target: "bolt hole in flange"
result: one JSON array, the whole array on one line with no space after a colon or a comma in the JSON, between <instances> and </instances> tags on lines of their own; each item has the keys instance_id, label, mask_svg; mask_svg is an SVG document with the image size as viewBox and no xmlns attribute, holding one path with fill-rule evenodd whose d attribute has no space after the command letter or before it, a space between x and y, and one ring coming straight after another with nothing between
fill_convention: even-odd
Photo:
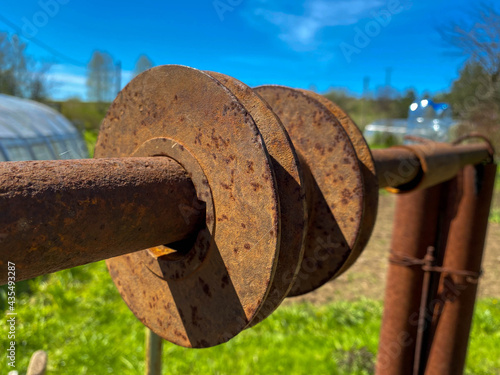
<instances>
[{"instance_id":1,"label":"bolt hole in flange","mask_svg":"<svg viewBox=\"0 0 500 375\"><path fill-rule=\"evenodd\" d=\"M189 207L178 207L184 220L188 224L193 220L198 220L198 230L187 238L168 244L161 245L144 250L141 254L141 259L148 269L157 276L164 279L177 279L185 277L196 270L203 262L210 244L213 225L208 224L214 216L212 196L206 177L196 159L188 149L175 140L161 137L150 139L137 148L133 154L135 156L169 157L181 165L192 180L198 198Z\"/></svg>"},{"instance_id":2,"label":"bolt hole in flange","mask_svg":"<svg viewBox=\"0 0 500 375\"><path fill-rule=\"evenodd\" d=\"M206 228L206 201L198 200L189 214L191 216L197 215L198 219L198 224L195 232L188 237L174 242L153 247L147 249L147 253L152 257L161 261L177 261L189 256L195 245L199 232L205 228ZM164 155L153 155L160 157L167 157Z\"/></svg>"},{"instance_id":3,"label":"bolt hole in flange","mask_svg":"<svg viewBox=\"0 0 500 375\"><path fill-rule=\"evenodd\" d=\"M161 245L147 249L148 254L157 260L164 261L178 261L188 256L193 249L194 248L199 231L205 227L205 221L203 220L197 231L191 235L187 238L167 244ZM203 214L201 211L199 215L200 218L205 216L205 208L203 208ZM199 201L200 204L204 204L206 202Z\"/></svg>"}]
</instances>

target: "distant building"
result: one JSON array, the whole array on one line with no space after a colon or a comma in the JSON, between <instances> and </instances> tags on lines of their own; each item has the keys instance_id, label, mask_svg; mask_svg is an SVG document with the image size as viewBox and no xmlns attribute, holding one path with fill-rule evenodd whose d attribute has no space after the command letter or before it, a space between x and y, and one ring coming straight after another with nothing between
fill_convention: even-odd
<instances>
[{"instance_id":1,"label":"distant building","mask_svg":"<svg viewBox=\"0 0 500 375\"><path fill-rule=\"evenodd\" d=\"M6 95L0 94L0 161L40 160L63 159L77 159L89 157L87 148L79 132L66 118L48 106L32 101Z\"/></svg>"},{"instance_id":2,"label":"distant building","mask_svg":"<svg viewBox=\"0 0 500 375\"><path fill-rule=\"evenodd\" d=\"M389 146L395 144L400 144L402 143L407 130L407 119L381 119L373 122L365 126L364 132L364 136L368 143L372 145L384 145Z\"/></svg>"},{"instance_id":3,"label":"distant building","mask_svg":"<svg viewBox=\"0 0 500 375\"><path fill-rule=\"evenodd\" d=\"M450 106L446 103L435 103L431 100L425 99L418 102L415 102L410 105L407 119L384 119L375 121L367 125L364 130L364 135L368 143L372 145L385 146L389 146L394 144L411 143L412 141L405 140L405 136L414 136L428 139L440 142L445 142L449 140L456 124L452 118L452 112Z\"/></svg>"},{"instance_id":4,"label":"distant building","mask_svg":"<svg viewBox=\"0 0 500 375\"><path fill-rule=\"evenodd\" d=\"M410 105L408 116L408 122L407 135L411 135L425 138L440 142L445 142L450 140L450 133L455 123L452 118L452 111L448 103L436 103L429 99L424 99L419 102L415 102Z\"/></svg>"}]
</instances>

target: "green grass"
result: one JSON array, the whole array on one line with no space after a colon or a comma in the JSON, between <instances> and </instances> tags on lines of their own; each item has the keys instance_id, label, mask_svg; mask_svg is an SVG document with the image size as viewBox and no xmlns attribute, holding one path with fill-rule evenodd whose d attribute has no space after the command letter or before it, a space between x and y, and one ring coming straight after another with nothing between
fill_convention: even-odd
<instances>
[{"instance_id":1,"label":"green grass","mask_svg":"<svg viewBox=\"0 0 500 375\"><path fill-rule=\"evenodd\" d=\"M496 191L500 191L500 160L497 160L496 163L498 164L496 176L495 183L495 189Z\"/></svg>"},{"instance_id":2,"label":"green grass","mask_svg":"<svg viewBox=\"0 0 500 375\"><path fill-rule=\"evenodd\" d=\"M22 375L26 370L30 355L40 348L49 352L49 374L136 374L144 372L144 329L122 301L107 272L103 262L63 271L27 282L30 290L18 296L17 309L17 369ZM228 343L214 348L199 350L188 350L166 342L164 348L164 374L258 374L281 373L306 374L372 374L378 341L382 308L381 301L362 300L354 302L338 302L320 307L305 304L283 307L261 324L244 332ZM500 366L500 307L496 300L485 300L478 303L474 322L467 370L469 374L481 374L494 373ZM0 341L2 349L7 347L7 324L0 324ZM6 357L1 355L0 368L6 368Z\"/></svg>"},{"instance_id":3,"label":"green grass","mask_svg":"<svg viewBox=\"0 0 500 375\"><path fill-rule=\"evenodd\" d=\"M490 212L489 221L490 222L499 224L500 222L500 209L492 208Z\"/></svg>"},{"instance_id":4,"label":"green grass","mask_svg":"<svg viewBox=\"0 0 500 375\"><path fill-rule=\"evenodd\" d=\"M84 140L86 144L88 149L89 155L92 158L94 155L95 146L97 141L98 134L98 130L84 130L83 133Z\"/></svg>"}]
</instances>

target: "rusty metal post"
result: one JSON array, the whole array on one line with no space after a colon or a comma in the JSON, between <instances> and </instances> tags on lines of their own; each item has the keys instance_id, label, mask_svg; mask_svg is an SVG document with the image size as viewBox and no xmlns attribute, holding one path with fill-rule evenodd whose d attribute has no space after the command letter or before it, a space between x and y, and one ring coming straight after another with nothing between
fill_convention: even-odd
<instances>
[{"instance_id":1,"label":"rusty metal post","mask_svg":"<svg viewBox=\"0 0 500 375\"><path fill-rule=\"evenodd\" d=\"M439 310L441 314L434 317L435 329L425 374L430 375L462 374L464 367L470 330L473 314L477 288L477 277L481 270L481 265L489 214L497 168L495 164L482 165L465 167L461 176L461 196L458 202L456 214L451 223L445 254L439 291L439 295L444 303Z\"/></svg>"},{"instance_id":2,"label":"rusty metal post","mask_svg":"<svg viewBox=\"0 0 500 375\"><path fill-rule=\"evenodd\" d=\"M450 223L456 212L456 203L459 198L458 185L456 177L451 180L441 184L441 196L438 208L439 213L436 231L436 238L434 247L430 247L427 254L422 263L422 267L424 272L424 278L422 286L422 296L419 315L419 320L416 343L413 375L423 375L429 351L430 343L432 339L432 332L431 332L433 312L436 306L436 297L439 285L440 273L435 271L442 265L450 227Z\"/></svg>"},{"instance_id":3,"label":"rusty metal post","mask_svg":"<svg viewBox=\"0 0 500 375\"><path fill-rule=\"evenodd\" d=\"M117 256L150 247L169 243L186 238L197 230L204 213L194 210L198 202L195 189L185 170L173 160L165 157L146 158L95 159L83 160L8 162L0 163L0 266L10 262L15 263L17 281ZM0 285L7 282L7 272L0 274Z\"/></svg>"},{"instance_id":4,"label":"rusty metal post","mask_svg":"<svg viewBox=\"0 0 500 375\"><path fill-rule=\"evenodd\" d=\"M391 262L388 269L386 291L382 324L376 369L376 373L381 375L412 374L413 368L420 306L424 273L421 263L414 262L414 259L423 259L429 247L435 245L436 239L439 214L438 209L442 185L438 185L433 187L400 195L397 200L391 249Z\"/></svg>"}]
</instances>

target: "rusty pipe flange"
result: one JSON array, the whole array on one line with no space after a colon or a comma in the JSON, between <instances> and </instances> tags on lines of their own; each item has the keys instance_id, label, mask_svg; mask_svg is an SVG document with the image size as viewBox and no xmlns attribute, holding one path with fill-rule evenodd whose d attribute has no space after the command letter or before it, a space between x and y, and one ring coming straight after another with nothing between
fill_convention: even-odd
<instances>
[{"instance_id":1,"label":"rusty pipe flange","mask_svg":"<svg viewBox=\"0 0 500 375\"><path fill-rule=\"evenodd\" d=\"M354 147L347 134L333 113L309 93L283 86L262 86L254 89L271 107L278 116L288 132L301 161L301 165L305 172L306 188L309 216L304 256L301 268L288 296L295 296L309 292L321 286L335 276L350 256L357 240L363 220L363 209L364 189L361 168Z\"/></svg>"},{"instance_id":2,"label":"rusty pipe flange","mask_svg":"<svg viewBox=\"0 0 500 375\"><path fill-rule=\"evenodd\" d=\"M331 111L337 118L347 133L353 145L360 164L364 188L363 211L363 216L359 235L353 248L352 252L342 267L334 277L337 277L351 267L360 255L368 243L374 227L378 208L379 188L374 159L367 143L358 127L350 117L336 104L322 95L310 91L302 90L307 92Z\"/></svg>"},{"instance_id":3,"label":"rusty pipe flange","mask_svg":"<svg viewBox=\"0 0 500 375\"><path fill-rule=\"evenodd\" d=\"M186 223L196 219L205 211L205 226L192 238L168 245L162 245L133 254L155 274L161 278L181 279L193 272L202 264L210 247L211 235L215 229L215 214L212 193L207 178L195 157L182 145L168 138L153 138L146 141L133 152L132 156L142 157L157 156L164 156L175 160L186 170L195 188L198 199L189 206L180 206L179 210Z\"/></svg>"},{"instance_id":4,"label":"rusty pipe flange","mask_svg":"<svg viewBox=\"0 0 500 375\"><path fill-rule=\"evenodd\" d=\"M207 209L208 249L202 253L199 264L175 259L192 267L182 275L175 275L175 266L168 270L159 263L153 266L155 260L144 263L145 252L139 252L107 260L110 273L122 297L136 316L157 334L174 343L187 347L209 347L225 342L243 330L256 315L268 292L275 272L279 249L279 207L275 180L270 159L254 121L234 95L217 81L201 71L181 66L160 66L147 71L132 80L120 93L111 106L102 124L96 149L95 157L128 156L133 154L172 155L159 145L157 138L166 138L183 147L186 153L179 161L186 163L195 159L201 171L191 170L196 184L206 178L211 195L215 217ZM166 276L158 277L158 270L166 270ZM210 205L203 192L196 193Z\"/></svg>"},{"instance_id":5,"label":"rusty pipe flange","mask_svg":"<svg viewBox=\"0 0 500 375\"><path fill-rule=\"evenodd\" d=\"M270 155L277 183L280 206L281 222L281 228L280 249L276 271L270 290L262 307L251 323L251 327L260 322L270 315L281 303L289 292L299 270L303 257L307 214L304 185L300 163L289 137L279 119L266 102L249 87L243 83L231 77L219 73L207 72L230 90L244 106L255 121L261 133L268 151Z\"/></svg>"}]
</instances>

